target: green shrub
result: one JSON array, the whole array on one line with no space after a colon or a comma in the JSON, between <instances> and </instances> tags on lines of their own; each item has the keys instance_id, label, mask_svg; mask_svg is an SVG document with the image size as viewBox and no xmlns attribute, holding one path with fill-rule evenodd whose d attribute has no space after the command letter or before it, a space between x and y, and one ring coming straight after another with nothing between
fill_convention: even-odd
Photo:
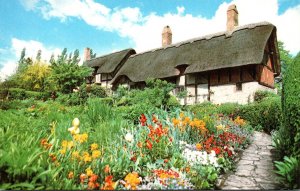
<instances>
[{"instance_id":1,"label":"green shrub","mask_svg":"<svg viewBox=\"0 0 300 191\"><path fill-rule=\"evenodd\" d=\"M170 109L168 107L173 107L177 105L177 100L175 103L174 98L171 97L170 92L175 87L173 84L157 79L151 79L146 81L146 88L143 90L137 89L129 90L125 87L119 86L115 94L114 95L114 99L115 105L119 107L124 106L120 108L116 108L116 110L124 111L125 109L126 113L122 113L123 117L129 120L137 121L139 116L143 113L147 113L152 111L156 108Z\"/></svg>"},{"instance_id":2,"label":"green shrub","mask_svg":"<svg viewBox=\"0 0 300 191\"><path fill-rule=\"evenodd\" d=\"M197 104L189 106L188 105L188 110L189 110L195 114L197 118L201 118L206 115L216 114L218 113L217 109L218 111L217 105L214 104L210 102L204 102L202 103Z\"/></svg>"},{"instance_id":3,"label":"green shrub","mask_svg":"<svg viewBox=\"0 0 300 191\"><path fill-rule=\"evenodd\" d=\"M21 100L26 99L26 94L24 89L16 88L10 88L9 91L8 98L11 99L17 99Z\"/></svg>"},{"instance_id":4,"label":"green shrub","mask_svg":"<svg viewBox=\"0 0 300 191\"><path fill-rule=\"evenodd\" d=\"M108 96L107 95L106 90L102 87L98 85L94 84L93 84L89 87L89 91L87 91L89 94L89 96L95 97L99 97L103 98Z\"/></svg>"},{"instance_id":5,"label":"green shrub","mask_svg":"<svg viewBox=\"0 0 300 191\"><path fill-rule=\"evenodd\" d=\"M45 100L51 97L49 92L44 92L28 91L24 90L26 89L16 88L10 88L8 91L8 98L11 100L19 100L32 99L30 98L37 100Z\"/></svg>"},{"instance_id":6,"label":"green shrub","mask_svg":"<svg viewBox=\"0 0 300 191\"><path fill-rule=\"evenodd\" d=\"M102 103L112 106L113 104L113 98L109 97L105 98L102 98L100 99Z\"/></svg>"},{"instance_id":7,"label":"green shrub","mask_svg":"<svg viewBox=\"0 0 300 191\"><path fill-rule=\"evenodd\" d=\"M275 172L280 175L279 179L281 183L290 189L293 189L300 188L300 164L299 159L298 159L294 157L289 157L285 156L283 162L275 161L275 165L277 169Z\"/></svg>"},{"instance_id":8,"label":"green shrub","mask_svg":"<svg viewBox=\"0 0 300 191\"><path fill-rule=\"evenodd\" d=\"M264 99L260 102L254 102L250 104L241 106L240 107L236 114L237 115L246 120L254 127L262 127L265 131L270 133L273 130L279 129L281 122L281 106L280 97L278 96L276 97L269 97Z\"/></svg>"},{"instance_id":9,"label":"green shrub","mask_svg":"<svg viewBox=\"0 0 300 191\"><path fill-rule=\"evenodd\" d=\"M286 141L286 155L292 155L300 157L300 100L300 60L300 53L298 53L293 62L289 65L287 67L286 73L283 80L282 104L283 112L283 125L281 129L281 133Z\"/></svg>"},{"instance_id":10,"label":"green shrub","mask_svg":"<svg viewBox=\"0 0 300 191\"><path fill-rule=\"evenodd\" d=\"M278 96L273 92L264 90L265 91L261 90L259 90L255 92L254 97L254 101L255 101L259 102L268 97L274 97Z\"/></svg>"},{"instance_id":11,"label":"green shrub","mask_svg":"<svg viewBox=\"0 0 300 191\"><path fill-rule=\"evenodd\" d=\"M180 104L176 97L172 95L171 95L167 102L167 104L166 104L168 108L173 107L179 107L180 105Z\"/></svg>"},{"instance_id":12,"label":"green shrub","mask_svg":"<svg viewBox=\"0 0 300 191\"><path fill-rule=\"evenodd\" d=\"M235 103L224 103L217 107L217 112L221 114L228 115L234 115L240 106L239 104Z\"/></svg>"}]
</instances>

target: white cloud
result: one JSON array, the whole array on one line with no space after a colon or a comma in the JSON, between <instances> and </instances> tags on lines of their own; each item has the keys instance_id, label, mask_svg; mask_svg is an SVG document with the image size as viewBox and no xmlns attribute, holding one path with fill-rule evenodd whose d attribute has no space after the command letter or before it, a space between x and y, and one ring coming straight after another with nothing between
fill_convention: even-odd
<instances>
[{"instance_id":1,"label":"white cloud","mask_svg":"<svg viewBox=\"0 0 300 191\"><path fill-rule=\"evenodd\" d=\"M5 79L9 76L15 72L17 66L16 62L12 60L9 60L5 62L3 66L0 70L0 80L4 80Z\"/></svg>"},{"instance_id":2,"label":"white cloud","mask_svg":"<svg viewBox=\"0 0 300 191\"><path fill-rule=\"evenodd\" d=\"M164 26L169 25L172 30L174 43L196 37L225 30L226 24L226 11L229 5L233 3L236 4L239 12L239 24L242 25L255 22L267 21L277 25L278 40L282 40L285 44L286 49L290 50L295 55L300 49L300 25L298 24L300 19L300 5L288 9L282 14L278 16L278 0L234 0L229 3L224 2L220 4L213 17L209 19L199 15L192 15L185 12L185 7L177 7L177 13L167 13L160 15L153 13L144 16L139 8L116 8L112 9L92 0L44 0L43 5L37 3L35 8L41 10L45 18L57 17L64 21L69 17L75 17L83 20L89 25L96 27L101 30L116 32L122 37L129 37L135 44L135 48L138 52L156 48L161 46L161 33Z\"/></svg>"},{"instance_id":3,"label":"white cloud","mask_svg":"<svg viewBox=\"0 0 300 191\"><path fill-rule=\"evenodd\" d=\"M42 50L42 56L41 54L42 60L48 61L53 53L56 56L61 53L61 49L57 48L47 47L40 42L32 40L27 41L14 38L11 41L11 47L10 52L14 55L10 56L13 58L6 60L2 60L3 64L2 63L3 67L0 70L0 79L4 79L15 72L17 65L17 61L20 57L22 49L26 47L26 56L24 57L29 57L35 60L38 50Z\"/></svg>"}]
</instances>

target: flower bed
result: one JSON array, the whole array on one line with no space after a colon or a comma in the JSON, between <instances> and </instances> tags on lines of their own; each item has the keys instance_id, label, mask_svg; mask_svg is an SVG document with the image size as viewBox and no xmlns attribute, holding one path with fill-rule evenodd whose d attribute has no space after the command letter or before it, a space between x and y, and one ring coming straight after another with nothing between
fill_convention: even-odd
<instances>
[{"instance_id":1,"label":"flower bed","mask_svg":"<svg viewBox=\"0 0 300 191\"><path fill-rule=\"evenodd\" d=\"M194 118L192 114L188 113L172 114L162 114L149 116L142 114L139 119L139 124L130 128L122 128L123 134L119 140L112 140L110 147L103 147L96 142L89 142L89 136L98 136L91 133L80 132L80 123L78 119L73 120L72 127L68 129L70 132L69 137L65 137L62 141L55 132L55 126L52 127L53 131L49 136L41 140L41 145L45 152L48 158L49 168L56 170L53 179L60 182L66 188L89 189L205 189L213 188L216 180L220 174L228 170L231 166L236 155L236 150L243 147L248 143L250 134L246 122L239 117L233 120L223 116L212 116L201 119Z\"/></svg>"}]
</instances>

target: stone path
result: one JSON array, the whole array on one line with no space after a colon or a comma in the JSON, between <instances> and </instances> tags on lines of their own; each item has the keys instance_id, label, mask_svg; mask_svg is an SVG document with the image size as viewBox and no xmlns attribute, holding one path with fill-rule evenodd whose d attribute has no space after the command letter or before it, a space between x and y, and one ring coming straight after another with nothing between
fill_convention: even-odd
<instances>
[{"instance_id":1,"label":"stone path","mask_svg":"<svg viewBox=\"0 0 300 191\"><path fill-rule=\"evenodd\" d=\"M243 189L253 190L272 189L278 189L282 188L276 179L276 174L273 172L274 168L273 163L274 157L271 151L272 151L273 147L271 145L271 136L265 133L259 132L254 132L252 140L253 141L249 146L242 154L240 159L236 167L236 171L231 174L228 174L227 177L220 178L218 181L218 188L223 190L236 189L240 190Z\"/></svg>"}]
</instances>

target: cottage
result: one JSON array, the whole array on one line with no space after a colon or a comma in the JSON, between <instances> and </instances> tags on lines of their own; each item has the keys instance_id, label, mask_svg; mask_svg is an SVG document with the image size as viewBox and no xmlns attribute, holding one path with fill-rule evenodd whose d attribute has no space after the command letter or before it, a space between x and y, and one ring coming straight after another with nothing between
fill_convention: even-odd
<instances>
[{"instance_id":1,"label":"cottage","mask_svg":"<svg viewBox=\"0 0 300 191\"><path fill-rule=\"evenodd\" d=\"M101 84L103 74L103 79L114 88L121 84L126 84L132 87L144 87L146 79L151 78L163 79L168 81L177 85L175 93L183 89L187 90L188 94L186 98L180 100L182 104L192 104L202 102L207 100L216 103L235 102L243 104L252 101L255 91L260 90L274 90L274 78L280 74L280 65L275 26L267 22L256 23L243 26L238 26L238 12L235 5L231 5L227 11L227 29L226 31L188 40L180 43L172 44L172 33L171 29L168 25L163 29L162 36L162 47L141 53L136 54L133 49L125 50L87 61L88 65L95 68L94 76L101 75Z\"/></svg>"}]
</instances>

